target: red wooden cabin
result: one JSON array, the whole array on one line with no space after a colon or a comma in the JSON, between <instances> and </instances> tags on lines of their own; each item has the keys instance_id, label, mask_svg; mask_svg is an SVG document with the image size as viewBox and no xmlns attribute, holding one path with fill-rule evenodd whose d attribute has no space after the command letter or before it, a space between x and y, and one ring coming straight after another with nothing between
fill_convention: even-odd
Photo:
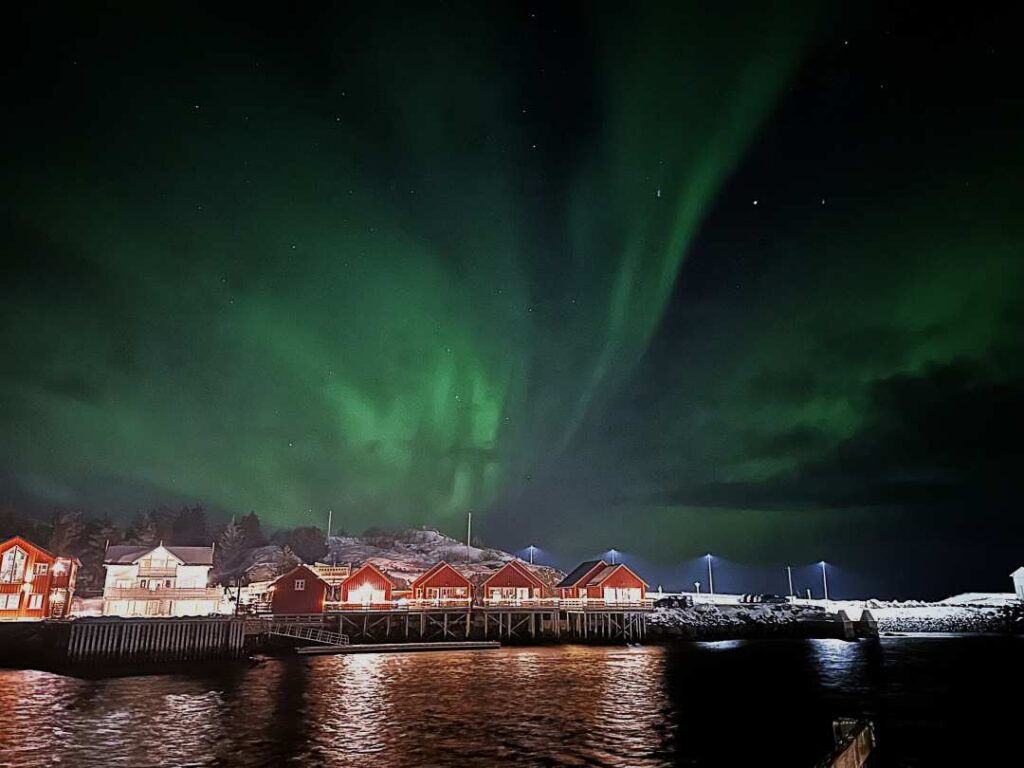
<instances>
[{"instance_id":1,"label":"red wooden cabin","mask_svg":"<svg viewBox=\"0 0 1024 768\"><path fill-rule=\"evenodd\" d=\"M381 570L371 563L364 563L340 583L340 600L343 607L350 606L368 606L391 607L396 582Z\"/></svg>"},{"instance_id":2,"label":"red wooden cabin","mask_svg":"<svg viewBox=\"0 0 1024 768\"><path fill-rule=\"evenodd\" d=\"M270 599L272 614L305 614L322 613L330 585L311 568L305 565L299 565L272 582L270 586Z\"/></svg>"},{"instance_id":3,"label":"red wooden cabin","mask_svg":"<svg viewBox=\"0 0 1024 768\"><path fill-rule=\"evenodd\" d=\"M76 558L55 555L21 537L17 536L0 543L0 620L24 620L52 618L64 618L69 614L79 563Z\"/></svg>"},{"instance_id":4,"label":"red wooden cabin","mask_svg":"<svg viewBox=\"0 0 1024 768\"><path fill-rule=\"evenodd\" d=\"M540 599L548 595L548 589L544 582L523 563L516 560L510 560L501 568L489 576L480 586L480 596L486 604L521 604L528 601Z\"/></svg>"},{"instance_id":5,"label":"red wooden cabin","mask_svg":"<svg viewBox=\"0 0 1024 768\"><path fill-rule=\"evenodd\" d=\"M642 602L646 596L647 584L623 563L610 565L601 560L583 562L556 586L561 599L579 599L602 600L606 603L627 603Z\"/></svg>"},{"instance_id":6,"label":"red wooden cabin","mask_svg":"<svg viewBox=\"0 0 1024 768\"><path fill-rule=\"evenodd\" d=\"M586 585L595 574L608 566L603 560L584 561L574 569L560 582L556 586L558 597L562 599L577 599L587 596Z\"/></svg>"},{"instance_id":7,"label":"red wooden cabin","mask_svg":"<svg viewBox=\"0 0 1024 768\"><path fill-rule=\"evenodd\" d=\"M588 599L601 599L607 604L637 603L644 601L648 585L640 577L625 565L621 563L607 566L593 575L586 585L586 591Z\"/></svg>"},{"instance_id":8,"label":"red wooden cabin","mask_svg":"<svg viewBox=\"0 0 1024 768\"><path fill-rule=\"evenodd\" d=\"M443 603L462 603L469 604L472 593L472 586L469 579L445 561L441 561L414 580L411 586L412 599Z\"/></svg>"}]
</instances>

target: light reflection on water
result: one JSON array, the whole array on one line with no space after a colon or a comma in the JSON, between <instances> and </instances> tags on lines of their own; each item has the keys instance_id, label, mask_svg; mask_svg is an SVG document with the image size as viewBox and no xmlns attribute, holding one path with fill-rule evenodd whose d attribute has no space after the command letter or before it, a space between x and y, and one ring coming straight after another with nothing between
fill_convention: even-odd
<instances>
[{"instance_id":1,"label":"light reflection on water","mask_svg":"<svg viewBox=\"0 0 1024 768\"><path fill-rule=\"evenodd\" d=\"M862 643L835 641L751 641L683 644L673 649L569 646L472 652L292 658L226 666L214 673L155 675L86 680L29 671L0 670L0 766L126 766L344 766L384 768L442 766L600 766L611 768L681 765L814 764L831 746L831 720L838 716L869 716L876 722L887 766L949 764L960 748L979 765L994 732L1012 731L1012 710L999 702L1024 688L1021 642L1010 638L903 640Z\"/></svg>"}]
</instances>

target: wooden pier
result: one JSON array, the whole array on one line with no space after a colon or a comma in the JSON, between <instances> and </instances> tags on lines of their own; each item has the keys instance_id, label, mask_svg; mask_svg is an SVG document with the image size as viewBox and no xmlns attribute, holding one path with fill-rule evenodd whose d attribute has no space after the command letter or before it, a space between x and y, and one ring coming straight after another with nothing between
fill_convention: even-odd
<instances>
[{"instance_id":1,"label":"wooden pier","mask_svg":"<svg viewBox=\"0 0 1024 768\"><path fill-rule=\"evenodd\" d=\"M71 621L67 650L67 660L76 664L85 662L126 663L207 660L239 657L243 654L245 639L245 620L231 618L84 618Z\"/></svg>"},{"instance_id":2,"label":"wooden pier","mask_svg":"<svg viewBox=\"0 0 1024 768\"><path fill-rule=\"evenodd\" d=\"M464 650L495 650L500 648L501 644L496 641L468 641L446 642L383 643L328 646L322 645L298 647L295 652L302 655L320 655L366 653L425 652Z\"/></svg>"}]
</instances>

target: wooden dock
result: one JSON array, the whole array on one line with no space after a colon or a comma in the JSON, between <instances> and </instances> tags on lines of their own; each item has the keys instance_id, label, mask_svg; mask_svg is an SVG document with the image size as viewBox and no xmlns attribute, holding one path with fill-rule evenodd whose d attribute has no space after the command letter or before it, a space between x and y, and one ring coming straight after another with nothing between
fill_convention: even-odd
<instances>
[{"instance_id":1,"label":"wooden dock","mask_svg":"<svg viewBox=\"0 0 1024 768\"><path fill-rule=\"evenodd\" d=\"M389 653L468 650L495 650L500 648L501 644L496 641L457 641L451 642L435 641L431 642L392 643L345 644L330 646L326 645L304 646L297 648L296 653L304 655L320 655L366 653Z\"/></svg>"},{"instance_id":2,"label":"wooden dock","mask_svg":"<svg viewBox=\"0 0 1024 768\"><path fill-rule=\"evenodd\" d=\"M237 658L243 654L245 631L245 620L229 618L125 618L106 617L76 619L71 622L67 650L67 660L73 663L136 663Z\"/></svg>"}]
</instances>

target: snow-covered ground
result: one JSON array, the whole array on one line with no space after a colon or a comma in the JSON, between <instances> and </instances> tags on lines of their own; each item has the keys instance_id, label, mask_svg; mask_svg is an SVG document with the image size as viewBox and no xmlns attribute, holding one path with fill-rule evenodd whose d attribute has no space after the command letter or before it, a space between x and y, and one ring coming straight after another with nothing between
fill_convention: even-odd
<instances>
[{"instance_id":1,"label":"snow-covered ground","mask_svg":"<svg viewBox=\"0 0 1024 768\"><path fill-rule=\"evenodd\" d=\"M414 529L368 537L336 536L329 539L329 550L323 561L332 563L357 565L370 562L394 577L411 581L439 561L446 560L468 576L492 572L516 556L498 549L470 547L437 531L428 529ZM248 581L260 581L273 579L295 566L300 561L276 544L251 550L240 567ZM558 570L538 565L533 568L544 581L554 584L564 575Z\"/></svg>"}]
</instances>

